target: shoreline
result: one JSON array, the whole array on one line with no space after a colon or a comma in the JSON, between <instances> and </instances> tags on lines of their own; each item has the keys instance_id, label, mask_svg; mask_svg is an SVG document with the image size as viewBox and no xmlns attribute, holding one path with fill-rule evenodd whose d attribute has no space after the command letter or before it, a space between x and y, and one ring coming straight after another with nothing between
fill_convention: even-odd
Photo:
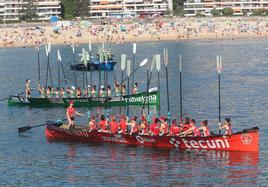
<instances>
[{"instance_id":1,"label":"shoreline","mask_svg":"<svg viewBox=\"0 0 268 187\"><path fill-rule=\"evenodd\" d=\"M126 42L146 42L169 41L177 41L177 42L201 40L201 41L210 40L231 40L255 38L268 38L268 18L261 18L260 20L251 18L240 18L232 17L230 18L204 18L200 19L196 18L172 19L160 19L154 20L148 23L140 23L136 22L126 23L124 21L117 23L105 25L101 25L93 24L88 27L84 27L78 22L70 26L61 26L59 29L59 33L54 32L53 30L55 26L33 27L30 23L28 27L0 28L0 48L25 47L33 47L39 45L45 45L49 42L53 45L69 45L76 44L76 45L92 43L113 43L122 44Z\"/></svg>"}]
</instances>

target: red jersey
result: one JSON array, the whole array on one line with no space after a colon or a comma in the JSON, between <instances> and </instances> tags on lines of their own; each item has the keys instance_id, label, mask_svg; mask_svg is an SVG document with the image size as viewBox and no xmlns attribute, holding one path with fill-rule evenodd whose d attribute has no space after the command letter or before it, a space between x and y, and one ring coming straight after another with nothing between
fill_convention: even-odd
<instances>
[{"instance_id":1,"label":"red jersey","mask_svg":"<svg viewBox=\"0 0 268 187\"><path fill-rule=\"evenodd\" d=\"M181 130L180 129L177 125L172 125L170 128L170 134L173 135L179 135Z\"/></svg>"},{"instance_id":2,"label":"red jersey","mask_svg":"<svg viewBox=\"0 0 268 187\"><path fill-rule=\"evenodd\" d=\"M119 124L120 128L124 134L125 133L127 132L127 127L126 120L122 119L121 119Z\"/></svg>"},{"instance_id":3,"label":"red jersey","mask_svg":"<svg viewBox=\"0 0 268 187\"><path fill-rule=\"evenodd\" d=\"M69 116L70 117L74 117L75 113L75 108L71 107L69 107L67 108L67 112Z\"/></svg>"},{"instance_id":4,"label":"red jersey","mask_svg":"<svg viewBox=\"0 0 268 187\"><path fill-rule=\"evenodd\" d=\"M194 127L193 134L195 136L201 136L200 131L197 127Z\"/></svg>"},{"instance_id":5,"label":"red jersey","mask_svg":"<svg viewBox=\"0 0 268 187\"><path fill-rule=\"evenodd\" d=\"M168 134L169 128L168 129L168 124L166 123L162 124L164 125L164 134Z\"/></svg>"},{"instance_id":6,"label":"red jersey","mask_svg":"<svg viewBox=\"0 0 268 187\"><path fill-rule=\"evenodd\" d=\"M91 123L89 129L92 130L96 130L97 129L96 122L95 121L91 121Z\"/></svg>"},{"instance_id":7,"label":"red jersey","mask_svg":"<svg viewBox=\"0 0 268 187\"><path fill-rule=\"evenodd\" d=\"M99 123L99 127L103 130L106 130L106 121L105 120L101 120Z\"/></svg>"},{"instance_id":8,"label":"red jersey","mask_svg":"<svg viewBox=\"0 0 268 187\"><path fill-rule=\"evenodd\" d=\"M183 124L183 130L184 132L191 128L191 125L189 124Z\"/></svg>"},{"instance_id":9,"label":"red jersey","mask_svg":"<svg viewBox=\"0 0 268 187\"><path fill-rule=\"evenodd\" d=\"M110 127L111 133L114 134L118 133L118 123L116 121L112 121L109 123Z\"/></svg>"},{"instance_id":10,"label":"red jersey","mask_svg":"<svg viewBox=\"0 0 268 187\"><path fill-rule=\"evenodd\" d=\"M159 135L160 129L159 131L158 124L154 123L155 124L151 124L150 129L150 130L153 134L154 135Z\"/></svg>"}]
</instances>

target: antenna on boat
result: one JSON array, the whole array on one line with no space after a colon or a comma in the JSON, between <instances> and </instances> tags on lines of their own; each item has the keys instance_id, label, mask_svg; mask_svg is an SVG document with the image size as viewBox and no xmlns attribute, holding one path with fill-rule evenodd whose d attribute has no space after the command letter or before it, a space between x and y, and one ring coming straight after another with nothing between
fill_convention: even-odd
<instances>
[{"instance_id":1,"label":"antenna on boat","mask_svg":"<svg viewBox=\"0 0 268 187\"><path fill-rule=\"evenodd\" d=\"M88 64L89 66L91 62L92 46L91 41L89 41L89 64L88 63L86 68L88 68ZM90 85L92 88L92 75L91 71L89 71Z\"/></svg>"},{"instance_id":2,"label":"antenna on boat","mask_svg":"<svg viewBox=\"0 0 268 187\"><path fill-rule=\"evenodd\" d=\"M127 111L127 115L129 118L129 102L130 88L129 78L131 73L131 61L129 60L128 59L126 64L127 70L127 74L128 78L127 76L128 86L128 94L127 92L128 96L127 95L128 98Z\"/></svg>"},{"instance_id":3,"label":"antenna on boat","mask_svg":"<svg viewBox=\"0 0 268 187\"><path fill-rule=\"evenodd\" d=\"M37 48L37 56L38 70L38 82L40 85L40 47L38 43Z\"/></svg>"},{"instance_id":4,"label":"antenna on boat","mask_svg":"<svg viewBox=\"0 0 268 187\"><path fill-rule=\"evenodd\" d=\"M132 64L132 68L134 71L135 67L135 63L136 49L136 43L133 43L133 55L132 62L133 60ZM133 72L132 79L132 83L131 84L133 89L134 83L134 79L135 81L134 77L134 73Z\"/></svg>"},{"instance_id":5,"label":"antenna on boat","mask_svg":"<svg viewBox=\"0 0 268 187\"><path fill-rule=\"evenodd\" d=\"M160 94L160 77L161 63L161 58L160 54L156 54L155 57L156 62L156 66L158 77L158 89L157 89ZM161 113L161 106L159 103L158 108L158 114L160 117ZM159 100L158 102L160 102Z\"/></svg>"},{"instance_id":6,"label":"antenna on boat","mask_svg":"<svg viewBox=\"0 0 268 187\"><path fill-rule=\"evenodd\" d=\"M73 42L72 46L73 58L74 72L75 82L75 86L77 89L77 79L76 70L76 66L75 53L75 46Z\"/></svg>"},{"instance_id":7,"label":"antenna on boat","mask_svg":"<svg viewBox=\"0 0 268 187\"><path fill-rule=\"evenodd\" d=\"M50 55L51 47L50 41L47 46L45 46L46 53L47 57L47 65L46 80L46 88L47 86L48 76L48 72L50 75L51 85L53 88L53 83L51 71L50 62L50 57L49 59Z\"/></svg>"},{"instance_id":8,"label":"antenna on boat","mask_svg":"<svg viewBox=\"0 0 268 187\"><path fill-rule=\"evenodd\" d=\"M168 64L168 49L166 48L165 47L163 51L164 57L165 70L166 74L166 79L167 95L167 101L168 115L167 113L169 121L170 122L171 113L170 112L169 94L169 89L168 74L168 66L167 68Z\"/></svg>"},{"instance_id":9,"label":"antenna on boat","mask_svg":"<svg viewBox=\"0 0 268 187\"><path fill-rule=\"evenodd\" d=\"M126 55L125 54L121 54L121 78L120 93L120 101L122 101L122 87L124 75L124 71L126 66ZM119 112L121 115L121 107L120 105Z\"/></svg>"},{"instance_id":10,"label":"antenna on boat","mask_svg":"<svg viewBox=\"0 0 268 187\"><path fill-rule=\"evenodd\" d=\"M57 49L57 53L58 65L57 63L58 67L58 88L60 89L61 88L60 81L60 69L61 57L59 49Z\"/></svg>"},{"instance_id":11,"label":"antenna on boat","mask_svg":"<svg viewBox=\"0 0 268 187\"><path fill-rule=\"evenodd\" d=\"M217 63L218 79L218 95L219 107L218 105L219 111L218 118L219 128L220 128L221 122L221 91L220 87L221 89L221 84L220 79L221 79L222 63L222 56L220 56L218 55L216 59L217 59ZM219 129L219 134L221 134L221 130Z\"/></svg>"},{"instance_id":12,"label":"antenna on boat","mask_svg":"<svg viewBox=\"0 0 268 187\"><path fill-rule=\"evenodd\" d=\"M180 76L179 74L180 78L180 118L182 121L182 61L181 54L179 54L179 66Z\"/></svg>"}]
</instances>

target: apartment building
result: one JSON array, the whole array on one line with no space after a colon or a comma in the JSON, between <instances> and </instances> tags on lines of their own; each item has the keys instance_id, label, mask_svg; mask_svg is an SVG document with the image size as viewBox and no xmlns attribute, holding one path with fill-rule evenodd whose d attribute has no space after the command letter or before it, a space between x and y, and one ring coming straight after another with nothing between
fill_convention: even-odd
<instances>
[{"instance_id":1,"label":"apartment building","mask_svg":"<svg viewBox=\"0 0 268 187\"><path fill-rule=\"evenodd\" d=\"M0 19L5 20L18 20L19 18L19 13L22 8L23 4L28 3L21 0L0 0ZM61 12L60 9L61 9L60 4L60 0L38 0L37 5L37 12L36 12L39 17L38 19L42 20L46 20L50 19L51 16L56 16L60 17Z\"/></svg>"},{"instance_id":2,"label":"apartment building","mask_svg":"<svg viewBox=\"0 0 268 187\"><path fill-rule=\"evenodd\" d=\"M220 10L220 11L224 9L225 8L232 8L234 12L234 15L242 15L244 10L250 12L255 9L268 9L268 1L266 0L187 0L184 4L185 17L186 16L194 16L198 13L201 13L205 15L211 15L210 11L213 9Z\"/></svg>"},{"instance_id":3,"label":"apartment building","mask_svg":"<svg viewBox=\"0 0 268 187\"><path fill-rule=\"evenodd\" d=\"M90 17L94 18L105 17L121 17L149 15L162 15L169 10L173 10L172 0L91 0L90 3Z\"/></svg>"}]
</instances>

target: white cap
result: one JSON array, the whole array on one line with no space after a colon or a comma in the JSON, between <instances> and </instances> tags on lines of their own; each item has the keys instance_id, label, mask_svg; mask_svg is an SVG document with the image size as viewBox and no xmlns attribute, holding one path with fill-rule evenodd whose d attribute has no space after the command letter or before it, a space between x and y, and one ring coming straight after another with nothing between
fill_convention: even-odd
<instances>
[{"instance_id":1,"label":"white cap","mask_svg":"<svg viewBox=\"0 0 268 187\"><path fill-rule=\"evenodd\" d=\"M86 87L90 88L92 86L89 85Z\"/></svg>"},{"instance_id":2,"label":"white cap","mask_svg":"<svg viewBox=\"0 0 268 187\"><path fill-rule=\"evenodd\" d=\"M101 86L101 88L104 88L104 86Z\"/></svg>"},{"instance_id":3,"label":"white cap","mask_svg":"<svg viewBox=\"0 0 268 187\"><path fill-rule=\"evenodd\" d=\"M73 89L75 89L75 87L73 86L70 87Z\"/></svg>"}]
</instances>

